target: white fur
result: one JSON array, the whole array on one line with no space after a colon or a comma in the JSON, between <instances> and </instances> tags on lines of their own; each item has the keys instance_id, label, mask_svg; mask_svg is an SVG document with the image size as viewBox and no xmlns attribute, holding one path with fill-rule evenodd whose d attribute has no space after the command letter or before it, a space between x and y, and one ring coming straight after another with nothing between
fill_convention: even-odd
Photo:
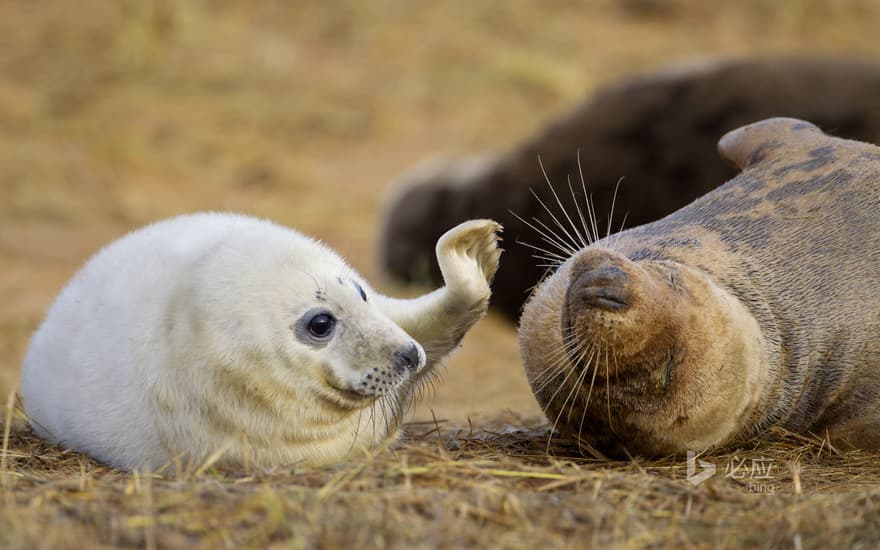
<instances>
[{"instance_id":1,"label":"white fur","mask_svg":"<svg viewBox=\"0 0 880 550\"><path fill-rule=\"evenodd\" d=\"M415 300L392 300L377 294L335 252L308 237L266 221L230 214L194 214L156 223L125 236L96 254L75 276L57 298L33 338L23 366L22 399L32 425L39 435L123 468L161 468L177 456L195 463L224 448L223 463L269 465L285 463L325 464L393 437L414 387L457 342L460 335L484 313L488 284L497 262L493 221L468 222L447 233L445 253L437 245L448 286ZM296 332L305 314L323 307L338 319L331 340L316 344ZM418 342L418 363L406 371L394 367L395 353ZM370 389L370 381L381 375L386 385ZM368 299L364 302L355 284L362 285Z\"/></svg>"}]
</instances>

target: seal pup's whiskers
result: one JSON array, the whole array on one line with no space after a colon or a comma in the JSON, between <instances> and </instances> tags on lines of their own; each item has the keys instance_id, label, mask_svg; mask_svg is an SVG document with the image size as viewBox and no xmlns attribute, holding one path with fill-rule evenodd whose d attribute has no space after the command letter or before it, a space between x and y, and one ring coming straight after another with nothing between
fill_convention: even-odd
<instances>
[{"instance_id":1,"label":"seal pup's whiskers","mask_svg":"<svg viewBox=\"0 0 880 550\"><path fill-rule=\"evenodd\" d=\"M354 433L353 434L351 444L346 454L351 454L357 444L358 438L360 434L361 427L361 423L364 410L362 407L358 412L358 416L355 425Z\"/></svg>"}]
</instances>

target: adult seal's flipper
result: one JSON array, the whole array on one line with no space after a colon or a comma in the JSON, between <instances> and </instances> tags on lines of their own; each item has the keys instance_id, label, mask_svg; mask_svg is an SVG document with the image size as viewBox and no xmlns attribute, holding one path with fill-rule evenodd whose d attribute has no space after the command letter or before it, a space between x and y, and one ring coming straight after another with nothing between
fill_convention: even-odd
<instances>
[{"instance_id":1,"label":"adult seal's flipper","mask_svg":"<svg viewBox=\"0 0 880 550\"><path fill-rule=\"evenodd\" d=\"M818 127L808 122L793 118L780 118L768 119L738 128L727 133L720 139L717 147L721 157L743 170L755 164L812 146L819 142L827 142L828 138Z\"/></svg>"}]
</instances>

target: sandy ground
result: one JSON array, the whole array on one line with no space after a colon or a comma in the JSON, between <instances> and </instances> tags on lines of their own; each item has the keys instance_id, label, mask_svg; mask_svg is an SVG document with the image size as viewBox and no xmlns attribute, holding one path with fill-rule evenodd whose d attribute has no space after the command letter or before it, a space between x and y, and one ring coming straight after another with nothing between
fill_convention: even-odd
<instances>
[{"instance_id":1,"label":"sandy ground","mask_svg":"<svg viewBox=\"0 0 880 550\"><path fill-rule=\"evenodd\" d=\"M695 56L807 51L880 55L875 26L880 10L876 1L741 2L725 8L694 1L630 1L473 3L459 0L426 3L380 2L98 2L0 2L0 395L15 387L27 342L55 294L87 257L108 241L152 220L195 210L233 210L270 218L326 240L376 285L390 293L415 292L395 286L379 272L375 251L382 202L394 177L411 164L439 152L468 153L503 147L521 138L578 101L602 82L657 64ZM435 398L418 409L415 417L461 419L494 415L508 409L527 417L539 414L519 364L514 328L491 316L466 337L461 350L450 359Z\"/></svg>"}]
</instances>

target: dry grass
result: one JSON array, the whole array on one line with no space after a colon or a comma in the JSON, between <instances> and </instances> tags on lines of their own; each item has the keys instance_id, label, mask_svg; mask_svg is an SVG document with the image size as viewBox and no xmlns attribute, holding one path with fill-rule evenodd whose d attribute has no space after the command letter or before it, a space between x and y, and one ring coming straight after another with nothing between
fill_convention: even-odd
<instances>
[{"instance_id":1,"label":"dry grass","mask_svg":"<svg viewBox=\"0 0 880 550\"><path fill-rule=\"evenodd\" d=\"M605 80L664 61L692 55L814 51L880 56L876 30L880 7L874 0L748 0L720 5L692 0L624 0L477 3L467 0L292 2L88 0L84 2L0 0L0 396L14 387L29 335L63 282L98 246L147 221L197 209L231 209L268 217L325 238L370 279L397 292L377 271L373 250L382 196L392 178L413 162L439 151L470 152L513 143ZM20 426L6 422L0 465L0 547L182 546L403 547L551 547L872 546L880 537L880 461L873 455L836 452L817 441L794 439L708 458L722 470L735 456L749 464L772 462L772 478L750 487L747 479L717 475L697 487L685 481L685 459L622 463L578 460L576 447L554 439L547 454L547 438L536 407L524 380L511 327L491 317L471 334L451 362L435 400L417 410L405 440L398 448L327 470L179 473L163 478L114 472L82 456L43 445Z\"/></svg>"},{"instance_id":2,"label":"dry grass","mask_svg":"<svg viewBox=\"0 0 880 550\"><path fill-rule=\"evenodd\" d=\"M701 548L717 547L874 548L880 535L880 459L860 452L840 453L817 440L795 437L711 457L718 473L697 487L686 481L686 461L673 459L620 462L583 459L573 443L548 437L546 426L529 426L518 417L476 429L431 422L408 424L405 438L396 448L331 468L227 472L184 467L168 475L122 474L80 455L48 446L20 427L14 427L6 456L0 522L0 546L29 548L38 546L263 547L274 544L293 547L512 548L546 547Z\"/></svg>"}]
</instances>

